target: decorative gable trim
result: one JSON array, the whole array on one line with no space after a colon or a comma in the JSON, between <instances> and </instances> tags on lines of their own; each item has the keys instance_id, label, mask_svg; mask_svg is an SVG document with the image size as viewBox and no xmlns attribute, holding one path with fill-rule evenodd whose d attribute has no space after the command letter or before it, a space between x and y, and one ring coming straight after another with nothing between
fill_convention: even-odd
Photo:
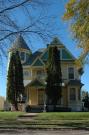
<instances>
[{"instance_id":1,"label":"decorative gable trim","mask_svg":"<svg viewBox=\"0 0 89 135\"><path fill-rule=\"evenodd\" d=\"M37 57L33 62L31 65L32 66L44 66L44 64L42 60L41 61L40 57ZM38 62L40 63L37 63Z\"/></svg>"},{"instance_id":2,"label":"decorative gable trim","mask_svg":"<svg viewBox=\"0 0 89 135\"><path fill-rule=\"evenodd\" d=\"M47 47L41 55L40 58L42 58L44 54L48 51L48 49Z\"/></svg>"}]
</instances>

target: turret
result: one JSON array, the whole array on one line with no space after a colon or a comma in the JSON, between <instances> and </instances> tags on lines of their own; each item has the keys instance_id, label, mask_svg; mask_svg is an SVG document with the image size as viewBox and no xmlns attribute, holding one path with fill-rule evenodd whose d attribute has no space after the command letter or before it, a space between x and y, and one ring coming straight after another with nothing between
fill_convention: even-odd
<instances>
[{"instance_id":1,"label":"turret","mask_svg":"<svg viewBox=\"0 0 89 135\"><path fill-rule=\"evenodd\" d=\"M31 50L30 49L21 35L19 35L15 41L12 46L9 50L9 57L10 59L10 54L14 51L18 51L21 59L22 64L26 62L31 54Z\"/></svg>"}]
</instances>

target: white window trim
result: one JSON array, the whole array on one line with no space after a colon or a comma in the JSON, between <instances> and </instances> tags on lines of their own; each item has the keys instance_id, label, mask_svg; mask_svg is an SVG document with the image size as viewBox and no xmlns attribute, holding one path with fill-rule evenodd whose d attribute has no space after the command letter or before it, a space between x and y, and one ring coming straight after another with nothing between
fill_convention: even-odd
<instances>
[{"instance_id":1,"label":"white window trim","mask_svg":"<svg viewBox=\"0 0 89 135\"><path fill-rule=\"evenodd\" d=\"M67 76L68 80L75 80L75 67L73 66L68 66L67 71ZM74 79L69 79L69 68L73 68L74 70Z\"/></svg>"}]
</instances>

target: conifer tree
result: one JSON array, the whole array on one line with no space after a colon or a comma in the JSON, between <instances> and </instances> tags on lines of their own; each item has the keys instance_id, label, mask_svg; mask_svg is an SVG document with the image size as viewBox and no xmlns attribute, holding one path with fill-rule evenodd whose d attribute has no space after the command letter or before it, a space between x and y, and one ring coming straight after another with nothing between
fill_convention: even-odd
<instances>
[{"instance_id":1,"label":"conifer tree","mask_svg":"<svg viewBox=\"0 0 89 135\"><path fill-rule=\"evenodd\" d=\"M20 99L20 95L24 95L24 91L23 78L23 71L21 61L19 55L20 54L16 51L17 52L13 52L11 56L8 70L7 81L7 99L12 105L13 103L13 107L14 106L17 111L18 109L18 99Z\"/></svg>"},{"instance_id":2,"label":"conifer tree","mask_svg":"<svg viewBox=\"0 0 89 135\"><path fill-rule=\"evenodd\" d=\"M14 58L14 53L12 53L11 56L8 70L7 81L7 99L10 103L14 104L15 102L15 84L14 71L15 65L14 67L15 56Z\"/></svg>"},{"instance_id":3,"label":"conifer tree","mask_svg":"<svg viewBox=\"0 0 89 135\"><path fill-rule=\"evenodd\" d=\"M60 98L61 98L61 89L62 77L61 72L60 57L60 53L58 49L56 48L58 47L49 47L48 57L48 61L47 74L47 78L46 83L47 81L46 90L47 99L46 103L47 102L46 104L51 105L53 105L55 109L55 106Z\"/></svg>"},{"instance_id":4,"label":"conifer tree","mask_svg":"<svg viewBox=\"0 0 89 135\"><path fill-rule=\"evenodd\" d=\"M17 50L15 54L16 58L16 69L15 67L16 71L14 72L16 72L15 76L16 74L16 86L18 90L18 94L20 94L24 95L24 90L23 77L23 70L20 58L19 53Z\"/></svg>"}]
</instances>

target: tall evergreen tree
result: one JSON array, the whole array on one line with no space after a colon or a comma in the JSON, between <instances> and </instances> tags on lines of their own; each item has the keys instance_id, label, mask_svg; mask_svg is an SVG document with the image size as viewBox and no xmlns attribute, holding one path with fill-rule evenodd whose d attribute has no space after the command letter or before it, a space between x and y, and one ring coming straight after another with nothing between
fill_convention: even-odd
<instances>
[{"instance_id":1,"label":"tall evergreen tree","mask_svg":"<svg viewBox=\"0 0 89 135\"><path fill-rule=\"evenodd\" d=\"M10 103L14 105L15 109L18 110L18 99L20 99L20 95L24 95L24 91L23 78L23 71L21 61L19 55L20 54L16 51L17 52L13 52L11 56L9 66L7 78L7 99Z\"/></svg>"},{"instance_id":2,"label":"tall evergreen tree","mask_svg":"<svg viewBox=\"0 0 89 135\"><path fill-rule=\"evenodd\" d=\"M47 101L46 101L48 105L53 105L55 108L55 106L60 98L61 98L61 91L62 77L61 71L60 58L60 51L56 48L58 47L49 47L48 56L48 60L47 75L47 81L46 79L47 83L46 88Z\"/></svg>"},{"instance_id":3,"label":"tall evergreen tree","mask_svg":"<svg viewBox=\"0 0 89 135\"><path fill-rule=\"evenodd\" d=\"M23 77L23 70L20 58L19 53L17 50L15 54L16 58L16 68L14 69L16 69L15 73L16 77L15 76L16 80L16 86L18 90L18 93L24 95L24 90Z\"/></svg>"}]
</instances>

